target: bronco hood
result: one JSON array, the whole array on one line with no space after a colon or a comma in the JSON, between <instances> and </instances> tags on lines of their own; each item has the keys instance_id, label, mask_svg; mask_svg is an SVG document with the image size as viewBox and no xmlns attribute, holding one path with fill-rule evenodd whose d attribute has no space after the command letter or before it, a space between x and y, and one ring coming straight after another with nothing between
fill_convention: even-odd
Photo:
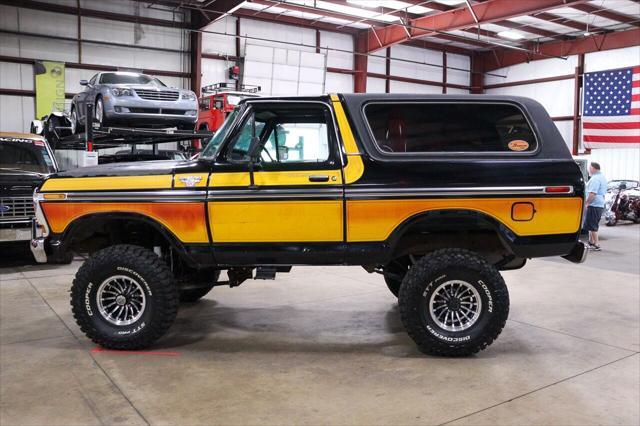
<instances>
[{"instance_id":1,"label":"bronco hood","mask_svg":"<svg viewBox=\"0 0 640 426\"><path fill-rule=\"evenodd\" d=\"M165 175L177 173L203 173L208 171L209 167L197 160L175 160L159 161L154 161L131 162L119 163L113 163L89 167L84 167L58 173L51 176L51 178L93 177L130 176Z\"/></svg>"}]
</instances>

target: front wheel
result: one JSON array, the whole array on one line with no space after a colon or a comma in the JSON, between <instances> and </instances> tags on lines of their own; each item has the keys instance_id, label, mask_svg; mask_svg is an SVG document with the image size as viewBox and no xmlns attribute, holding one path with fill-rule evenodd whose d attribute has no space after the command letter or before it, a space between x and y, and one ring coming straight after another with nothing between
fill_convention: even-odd
<instances>
[{"instance_id":1,"label":"front wheel","mask_svg":"<svg viewBox=\"0 0 640 426\"><path fill-rule=\"evenodd\" d=\"M107 124L105 116L104 103L102 98L98 97L96 100L95 104L94 111L95 120L100 128L105 126Z\"/></svg>"},{"instance_id":2,"label":"front wheel","mask_svg":"<svg viewBox=\"0 0 640 426\"><path fill-rule=\"evenodd\" d=\"M80 267L73 282L71 293L71 303L73 315L82 331L94 342L106 348L129 350L140 349L148 347L165 334L172 324L176 316L179 302L178 290L172 274L166 264L151 251L138 246L122 244L109 247L97 252Z\"/></svg>"},{"instance_id":3,"label":"front wheel","mask_svg":"<svg viewBox=\"0 0 640 426\"><path fill-rule=\"evenodd\" d=\"M422 351L429 354L448 356L467 356L486 348L499 336L507 320L509 309L509 297L506 284L496 268L474 252L462 249L442 249L434 252L418 260L407 273L400 288L399 297L399 304L401 319L409 334Z\"/></svg>"}]
</instances>

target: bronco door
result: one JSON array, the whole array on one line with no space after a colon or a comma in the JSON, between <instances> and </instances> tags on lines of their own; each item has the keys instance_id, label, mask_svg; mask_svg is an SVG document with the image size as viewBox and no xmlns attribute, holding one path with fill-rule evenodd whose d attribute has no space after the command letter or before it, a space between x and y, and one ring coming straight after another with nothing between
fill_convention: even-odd
<instances>
[{"instance_id":1,"label":"bronco door","mask_svg":"<svg viewBox=\"0 0 640 426\"><path fill-rule=\"evenodd\" d=\"M245 112L242 122L220 152L210 178L207 204L208 218L217 263L272 263L318 263L333 262L342 257L344 236L343 187L342 167L335 126L329 105L319 101L252 101Z\"/></svg>"}]
</instances>

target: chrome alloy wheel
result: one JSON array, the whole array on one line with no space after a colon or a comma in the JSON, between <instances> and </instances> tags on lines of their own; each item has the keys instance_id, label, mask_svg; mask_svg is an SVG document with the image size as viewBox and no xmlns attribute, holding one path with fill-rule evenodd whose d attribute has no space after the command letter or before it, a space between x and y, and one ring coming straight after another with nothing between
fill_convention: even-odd
<instances>
[{"instance_id":1,"label":"chrome alloy wheel","mask_svg":"<svg viewBox=\"0 0 640 426\"><path fill-rule=\"evenodd\" d=\"M95 118L96 122L98 122L100 127L102 127L104 115L104 107L102 99L99 98L96 102L95 105Z\"/></svg>"},{"instance_id":2,"label":"chrome alloy wheel","mask_svg":"<svg viewBox=\"0 0 640 426\"><path fill-rule=\"evenodd\" d=\"M119 326L124 326L132 324L139 320L144 312L146 304L146 297L142 286L136 281L130 277L122 275L108 277L99 287L96 294L96 298L98 309L103 318L112 324Z\"/></svg>"},{"instance_id":3,"label":"chrome alloy wheel","mask_svg":"<svg viewBox=\"0 0 640 426\"><path fill-rule=\"evenodd\" d=\"M433 321L441 328L448 331L457 332L465 330L471 327L478 319L481 313L482 307L482 303L479 292L470 284L464 281L458 280L450 280L439 285L432 294L428 306L430 315Z\"/></svg>"}]
</instances>

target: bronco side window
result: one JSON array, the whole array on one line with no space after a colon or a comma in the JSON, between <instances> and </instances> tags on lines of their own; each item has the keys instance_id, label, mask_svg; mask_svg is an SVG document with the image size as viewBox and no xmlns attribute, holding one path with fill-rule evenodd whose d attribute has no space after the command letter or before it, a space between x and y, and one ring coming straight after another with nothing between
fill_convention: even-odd
<instances>
[{"instance_id":1,"label":"bronco side window","mask_svg":"<svg viewBox=\"0 0 640 426\"><path fill-rule=\"evenodd\" d=\"M429 103L372 103L365 106L365 116L372 133L373 139L380 151L391 154L396 153L454 153L479 152L486 153L531 152L536 150L537 144L534 133L522 111L514 105L505 103L452 103L433 102Z\"/></svg>"},{"instance_id":2,"label":"bronco side window","mask_svg":"<svg viewBox=\"0 0 640 426\"><path fill-rule=\"evenodd\" d=\"M255 119L256 135L260 140L261 148L259 152L260 162L267 168L272 168L276 166L296 163L315 164L328 162L330 158L330 139L329 125L330 115L325 106L318 104L298 104L264 105L256 104L252 106ZM241 161L248 161L248 152L252 136L252 121L250 117L245 120L243 127L230 144L227 153L227 158L234 162Z\"/></svg>"}]
</instances>

